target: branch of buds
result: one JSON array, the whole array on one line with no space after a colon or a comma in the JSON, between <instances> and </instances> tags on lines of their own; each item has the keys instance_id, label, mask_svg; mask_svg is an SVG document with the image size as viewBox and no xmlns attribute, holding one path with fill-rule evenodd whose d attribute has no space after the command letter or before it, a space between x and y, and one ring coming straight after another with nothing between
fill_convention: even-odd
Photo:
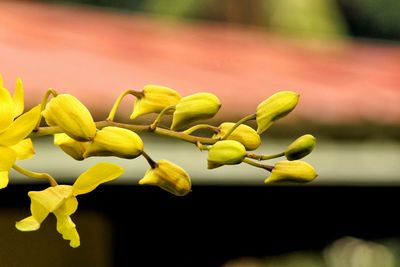
<instances>
[{"instance_id":1,"label":"branch of buds","mask_svg":"<svg viewBox=\"0 0 400 267\"><path fill-rule=\"evenodd\" d=\"M318 176L312 165L300 160L312 151L316 142L315 138L309 134L301 136L288 146L284 152L268 155L261 155L250 152L257 149L261 144L260 136L276 121L291 112L296 106L299 100L299 95L291 91L281 91L274 94L259 104L254 113L246 116L236 122L224 122L217 126L206 124L194 124L195 122L212 118L220 110L221 102L214 94L203 92L182 97L178 92L170 88L156 85L146 85L142 91L127 90L119 95L106 120L95 122L89 110L75 97L69 94L60 94L53 89L48 89L40 103L24 113L24 92L21 79L17 79L16 88L12 96L4 86L0 76L0 189L8 186L10 169L32 178L49 180L50 186L42 191L31 191L27 194L31 200L31 216L16 222L16 228L22 231L33 231L39 229L40 225L49 214L53 213L57 219L57 230L74 248L80 245L79 235L70 217L78 207L77 195L89 193L102 183L114 180L123 174L123 168L115 164L105 162L96 164L80 175L72 185L59 185L56 179L49 174L33 172L17 165L15 161L30 159L35 153L31 139L42 136L52 135L56 146L74 159L80 161L90 157L117 157L127 159L133 159L143 155L149 165L149 169L139 181L139 185L150 185L157 186L177 196L183 196L191 192L192 183L189 174L181 167L165 159L153 160L146 150L139 133L147 132L192 143L200 149L208 151L208 169L244 163L263 169L271 173L265 180L266 184L293 182L310 182ZM133 95L135 99L130 119L134 121L138 117L145 114L154 113L158 114L154 121L147 125L116 122L115 117L120 103L126 95ZM159 125L165 116L172 116L172 123L168 128ZM287 160L279 161L272 165L263 164L261 161L273 159L285 156ZM208 130L211 137L200 136L195 134L199 130ZM257 130L244 123L256 119Z\"/></svg>"}]
</instances>

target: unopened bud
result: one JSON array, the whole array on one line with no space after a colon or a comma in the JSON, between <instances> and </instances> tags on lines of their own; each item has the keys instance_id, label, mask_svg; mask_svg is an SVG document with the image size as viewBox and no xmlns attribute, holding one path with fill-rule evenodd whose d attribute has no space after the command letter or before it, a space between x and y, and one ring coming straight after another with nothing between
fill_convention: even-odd
<instances>
[{"instance_id":1,"label":"unopened bud","mask_svg":"<svg viewBox=\"0 0 400 267\"><path fill-rule=\"evenodd\" d=\"M108 126L98 131L93 141L89 145L84 155L85 158L92 156L113 156L130 159L135 158L142 154L144 145L142 140L137 134L132 131L122 128L112 126Z\"/></svg>"},{"instance_id":2,"label":"unopened bud","mask_svg":"<svg viewBox=\"0 0 400 267\"><path fill-rule=\"evenodd\" d=\"M213 145L208 152L208 169L212 169L224 165L233 165L241 163L246 155L246 150L244 146L240 142L232 140L222 140L224 141L219 141Z\"/></svg>"},{"instance_id":3,"label":"unopened bud","mask_svg":"<svg viewBox=\"0 0 400 267\"><path fill-rule=\"evenodd\" d=\"M261 141L260 137L254 129L249 126L244 124L240 124L227 138L227 140L234 140L239 142L245 146L246 150L253 150L257 149L260 145ZM212 137L215 138L219 138L224 136L235 124L236 123L228 122L223 122L219 127L219 132Z\"/></svg>"},{"instance_id":4,"label":"unopened bud","mask_svg":"<svg viewBox=\"0 0 400 267\"><path fill-rule=\"evenodd\" d=\"M258 126L257 133L261 134L265 131L271 126L273 122L285 116L293 110L296 106L298 102L299 98L299 94L291 91L281 91L274 94L268 98L258 105L256 115L257 124Z\"/></svg>"},{"instance_id":5,"label":"unopened bud","mask_svg":"<svg viewBox=\"0 0 400 267\"><path fill-rule=\"evenodd\" d=\"M296 160L294 161L280 161L276 163L273 169L271 174L265 181L266 184L278 183L283 182L295 182L300 183L309 182L315 179L318 175L313 167L309 164L303 161Z\"/></svg>"},{"instance_id":6,"label":"unopened bud","mask_svg":"<svg viewBox=\"0 0 400 267\"><path fill-rule=\"evenodd\" d=\"M174 113L171 128L173 130L179 129L195 121L212 118L218 111L221 106L220 100L214 94L208 93L197 93L182 98L177 105Z\"/></svg>"},{"instance_id":7,"label":"unopened bud","mask_svg":"<svg viewBox=\"0 0 400 267\"><path fill-rule=\"evenodd\" d=\"M60 133L58 134L54 134L54 144L60 147L65 153L69 155L76 160L83 160L84 158L84 154L88 146L88 142L80 142L73 139L66 134L64 133Z\"/></svg>"},{"instance_id":8,"label":"unopened bud","mask_svg":"<svg viewBox=\"0 0 400 267\"><path fill-rule=\"evenodd\" d=\"M96 134L97 129L92 117L88 109L75 97L71 95L67 94L61 94L51 99L44 110L42 114L45 118L48 125L53 126L58 126L68 135L72 138L78 141L89 141L93 139Z\"/></svg>"},{"instance_id":9,"label":"unopened bud","mask_svg":"<svg viewBox=\"0 0 400 267\"><path fill-rule=\"evenodd\" d=\"M300 137L293 142L289 145L285 152L285 155L288 160L295 160L300 159L311 153L315 146L316 142L316 141L315 137L309 134L307 134Z\"/></svg>"},{"instance_id":10,"label":"unopened bud","mask_svg":"<svg viewBox=\"0 0 400 267\"><path fill-rule=\"evenodd\" d=\"M153 185L158 186L163 189L175 195L179 196L183 196L187 194L191 191L191 182L189 174L183 169L179 166L167 160L159 160L155 168L151 168L146 172L144 177L140 181L139 179L139 184L144 185Z\"/></svg>"},{"instance_id":11,"label":"unopened bud","mask_svg":"<svg viewBox=\"0 0 400 267\"><path fill-rule=\"evenodd\" d=\"M165 108L169 106L177 104L181 98L181 95L176 91L170 88L162 86L154 85L146 85L143 90L143 97L137 97L134 104L134 108L132 113L129 119L134 119L141 115L152 113L159 113ZM171 114L173 112L168 110L167 114Z\"/></svg>"}]
</instances>

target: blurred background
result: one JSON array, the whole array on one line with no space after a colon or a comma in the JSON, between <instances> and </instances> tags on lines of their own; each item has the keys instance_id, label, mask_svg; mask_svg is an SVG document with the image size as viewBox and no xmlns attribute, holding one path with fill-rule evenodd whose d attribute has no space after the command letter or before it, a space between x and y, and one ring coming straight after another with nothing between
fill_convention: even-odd
<instances>
[{"instance_id":1,"label":"blurred background","mask_svg":"<svg viewBox=\"0 0 400 267\"><path fill-rule=\"evenodd\" d=\"M202 0L116 0L32 1L0 1L1 14L0 21L0 72L7 88L13 91L16 77L21 77L24 83L27 107L36 105L48 88L75 95L90 109L97 120L105 119L118 95L126 89L141 90L145 84L157 84L174 88L183 95L203 91L212 92L221 99L222 107L218 115L208 122L216 125L223 121L236 121L253 112L259 103L280 89L300 92L300 103L290 115L279 121L263 135L263 144L256 152L267 154L280 152L298 136L311 132L317 139L316 150L304 159L317 169L319 177L309 185L295 189L285 187L256 189L252 186L261 187L267 174L260 170L245 166L227 166L210 171L206 169L206 155L189 144L143 134L147 152L156 159L167 158L185 168L191 175L194 186L194 196L185 204L168 198L165 208L177 213L180 205L199 211L214 205L236 212L218 202L225 198L239 203L243 209L236 210L237 224L252 225L240 211L245 212L248 204L258 215L266 201L282 194L279 207L292 207L290 199L293 194L304 200L314 201L313 196L332 209L312 207L306 214L337 230L329 234L322 232L312 234L308 243L297 242L292 246L283 245L293 241L293 233L280 237L281 249L271 250L269 245L256 248L245 243L253 240L243 233L238 235L238 243L249 248L245 253L239 249L218 259L221 266L229 257L252 256L251 247L259 257L310 248L316 249L320 261L303 266L361 266L356 263L327 263L319 252L327 250L328 245L346 235L358 234L361 239L396 238L395 219L391 218L396 199L386 195L400 193L400 176L398 172L400 159L400 2L395 0L283 0L279 1L265 0ZM32 160L20 162L23 167L50 173L68 183L90 165L103 159L90 159L77 163L53 146L51 138L35 140L37 155ZM88 200L86 217L96 217L105 236L112 236L116 226L124 225L116 210L101 208L101 214L91 214L99 209ZM127 172L115 184L119 191L126 184L135 185L147 168L145 161L139 158L133 161L108 159L123 165ZM5 208L24 207L28 212L27 179L13 172L15 188L25 188L20 202L8 202ZM137 200L156 207L165 192L134 187L139 196ZM94 266L109 266L117 254L120 258L124 251L121 246L103 245L105 261ZM134 99L126 97L120 108L116 119L127 123ZM18 237L8 219L4 234L13 233L5 240L25 240L25 236ZM215 208L203 216L216 216L222 226L234 217L223 217ZM273 266L262 258L235 266ZM280 217L275 227L283 231L284 219L294 219L288 213L278 212ZM98 192L100 198L114 198L113 188ZM355 223L350 223L356 213L365 227L361 233ZM221 231L228 236L221 228L207 228L210 238ZM150 122L155 116L149 115L134 121L138 123ZM97 236L95 228L87 220L87 233ZM181 266L196 266L188 258ZM49 236L57 235L49 222ZM150 199L144 192L148 190L157 197ZM10 221L17 220L13 209L10 213ZM146 213L148 222L157 215ZM393 255L393 265L379 266L400 266ZM0 260L14 259L3 254ZM304 229L312 230L311 226L304 223ZM371 211L361 203L370 203ZM93 244L104 244L92 238ZM212 266L203 261L200 266ZM338 209L337 198L342 198Z\"/></svg>"}]
</instances>

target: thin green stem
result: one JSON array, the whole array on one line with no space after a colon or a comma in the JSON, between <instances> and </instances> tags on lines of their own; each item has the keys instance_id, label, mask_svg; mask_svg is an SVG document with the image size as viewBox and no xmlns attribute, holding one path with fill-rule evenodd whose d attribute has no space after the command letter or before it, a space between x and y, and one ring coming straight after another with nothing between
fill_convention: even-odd
<instances>
[{"instance_id":1,"label":"thin green stem","mask_svg":"<svg viewBox=\"0 0 400 267\"><path fill-rule=\"evenodd\" d=\"M267 160L276 158L281 157L285 155L285 152L283 152L279 153L270 155L259 155L251 153L247 153L246 156L246 157L254 159L261 161L262 160Z\"/></svg>"},{"instance_id":2,"label":"thin green stem","mask_svg":"<svg viewBox=\"0 0 400 267\"><path fill-rule=\"evenodd\" d=\"M198 130L202 129L206 129L212 131L213 133L217 133L221 131L220 130L218 127L207 124L197 124L199 125L195 125L184 131L182 132L189 135Z\"/></svg>"},{"instance_id":3,"label":"thin green stem","mask_svg":"<svg viewBox=\"0 0 400 267\"><path fill-rule=\"evenodd\" d=\"M136 97L137 98L142 98L144 95L144 93L139 91L131 90L127 90L125 91L119 95L112 108L107 118L107 120L112 121L114 120L116 113L117 110L120 105L123 98L127 95L132 95Z\"/></svg>"},{"instance_id":4,"label":"thin green stem","mask_svg":"<svg viewBox=\"0 0 400 267\"><path fill-rule=\"evenodd\" d=\"M158 115L154 121L150 126L150 130L154 131L156 129L160 122L162 118L166 113L167 112L171 110L175 110L175 105L170 105L172 106L168 106L163 109Z\"/></svg>"},{"instance_id":5,"label":"thin green stem","mask_svg":"<svg viewBox=\"0 0 400 267\"><path fill-rule=\"evenodd\" d=\"M243 162L244 162L250 165L260 168L264 169L270 172L272 172L272 171L274 167L274 166L262 164L257 162L255 162L249 159L245 158L244 160L243 158Z\"/></svg>"},{"instance_id":6,"label":"thin green stem","mask_svg":"<svg viewBox=\"0 0 400 267\"><path fill-rule=\"evenodd\" d=\"M12 167L13 169L22 174L28 177L39 179L47 179L52 187L57 186L58 184L54 178L50 175L47 173L39 173L30 171L22 167L15 164Z\"/></svg>"},{"instance_id":7,"label":"thin green stem","mask_svg":"<svg viewBox=\"0 0 400 267\"><path fill-rule=\"evenodd\" d=\"M200 142L197 142L196 145L200 150L201 151L208 150L210 149L210 145L205 145Z\"/></svg>"},{"instance_id":8,"label":"thin green stem","mask_svg":"<svg viewBox=\"0 0 400 267\"><path fill-rule=\"evenodd\" d=\"M148 155L148 154L143 151L142 154L142 155L147 161L153 170L154 169L159 165Z\"/></svg>"},{"instance_id":9,"label":"thin green stem","mask_svg":"<svg viewBox=\"0 0 400 267\"><path fill-rule=\"evenodd\" d=\"M44 110L51 95L54 97L55 97L59 94L53 89L51 88L47 90L47 91L43 97L40 106L40 111L42 112ZM35 127L34 131L36 131L40 126L41 121L42 117L41 112L40 115L40 120L39 118L38 122Z\"/></svg>"},{"instance_id":10,"label":"thin green stem","mask_svg":"<svg viewBox=\"0 0 400 267\"><path fill-rule=\"evenodd\" d=\"M189 135L186 134L182 132L178 132L168 129L158 127L153 131L157 134L173 138L182 140L191 143L195 144L199 142L203 144L213 144L217 142L218 140L211 138L204 137L200 137Z\"/></svg>"},{"instance_id":11,"label":"thin green stem","mask_svg":"<svg viewBox=\"0 0 400 267\"><path fill-rule=\"evenodd\" d=\"M256 118L256 114L253 114L249 115L241 119L237 122L235 124L221 139L223 140L228 138L233 131L238 127L245 122L252 120Z\"/></svg>"}]
</instances>

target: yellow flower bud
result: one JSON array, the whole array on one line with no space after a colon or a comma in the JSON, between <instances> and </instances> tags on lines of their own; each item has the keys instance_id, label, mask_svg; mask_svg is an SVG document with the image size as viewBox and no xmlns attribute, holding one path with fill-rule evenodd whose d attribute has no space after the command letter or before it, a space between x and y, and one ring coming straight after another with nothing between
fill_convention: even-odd
<instances>
[{"instance_id":1,"label":"yellow flower bud","mask_svg":"<svg viewBox=\"0 0 400 267\"><path fill-rule=\"evenodd\" d=\"M240 143L236 141L232 140L222 140L224 141L219 141L212 146L208 152L208 169L212 169L224 165L232 165L241 163L246 155L246 150L244 146Z\"/></svg>"},{"instance_id":2,"label":"yellow flower bud","mask_svg":"<svg viewBox=\"0 0 400 267\"><path fill-rule=\"evenodd\" d=\"M249 126L242 124L241 124L228 136L227 140L234 140L239 142L245 146L246 150L253 150L257 149L260 145L261 141L260 137L254 129ZM228 122L224 122L219 126L220 132L214 135L213 138L219 138L224 136L235 124L236 123Z\"/></svg>"},{"instance_id":3,"label":"yellow flower bud","mask_svg":"<svg viewBox=\"0 0 400 267\"><path fill-rule=\"evenodd\" d=\"M288 160L295 160L300 159L311 153L315 146L316 142L316 141L315 137L309 134L307 134L300 137L290 144L287 148L285 152L285 155Z\"/></svg>"},{"instance_id":4,"label":"yellow flower bud","mask_svg":"<svg viewBox=\"0 0 400 267\"><path fill-rule=\"evenodd\" d=\"M266 184L278 183L281 182L296 182L300 183L305 182L309 182L315 179L318 175L313 167L309 164L303 161L297 160L293 161L280 161L276 163L273 169L271 174L265 181Z\"/></svg>"},{"instance_id":5,"label":"yellow flower bud","mask_svg":"<svg viewBox=\"0 0 400 267\"><path fill-rule=\"evenodd\" d=\"M298 102L299 98L299 94L291 91L281 91L274 94L268 98L258 105L256 115L257 124L258 126L257 133L261 134L269 128L275 120L277 120L285 116L293 110L296 106Z\"/></svg>"},{"instance_id":6,"label":"yellow flower bud","mask_svg":"<svg viewBox=\"0 0 400 267\"><path fill-rule=\"evenodd\" d=\"M176 109L173 115L173 119L171 127L174 130L179 129L194 121L211 118L217 113L221 106L220 100L214 94L208 93L197 93L182 98L178 104L176 105Z\"/></svg>"},{"instance_id":7,"label":"yellow flower bud","mask_svg":"<svg viewBox=\"0 0 400 267\"><path fill-rule=\"evenodd\" d=\"M177 104L181 98L181 95L176 91L170 88L162 86L154 85L146 85L143 90L143 97L137 97L134 104L134 108L132 113L129 119L134 119L141 115L151 113L158 113L162 111L166 107ZM168 110L167 114L171 114L173 112Z\"/></svg>"},{"instance_id":8,"label":"yellow flower bud","mask_svg":"<svg viewBox=\"0 0 400 267\"><path fill-rule=\"evenodd\" d=\"M142 154L144 145L142 140L137 134L132 131L122 128L110 126L109 127L105 127L99 131L97 133L93 141L89 145L84 155L84 159L91 156L113 156L130 159L135 158Z\"/></svg>"},{"instance_id":9,"label":"yellow flower bud","mask_svg":"<svg viewBox=\"0 0 400 267\"><path fill-rule=\"evenodd\" d=\"M84 154L88 146L88 142L80 142L73 139L68 136L68 135L64 133L54 134L54 144L60 147L65 153L69 155L76 160L83 160L84 158Z\"/></svg>"},{"instance_id":10,"label":"yellow flower bud","mask_svg":"<svg viewBox=\"0 0 400 267\"><path fill-rule=\"evenodd\" d=\"M157 162L157 166L153 169L153 168L148 169L143 178L139 182L140 185L153 185L158 186L163 189L175 195L179 196L183 196L191 192L191 182L189 174L183 169L177 165L167 160L161 160Z\"/></svg>"},{"instance_id":11,"label":"yellow flower bud","mask_svg":"<svg viewBox=\"0 0 400 267\"><path fill-rule=\"evenodd\" d=\"M96 134L97 129L92 117L88 109L75 97L71 95L67 94L61 94L51 99L42 113L48 125L53 126L58 126L68 135L72 138L78 141L89 141L93 139Z\"/></svg>"}]
</instances>

